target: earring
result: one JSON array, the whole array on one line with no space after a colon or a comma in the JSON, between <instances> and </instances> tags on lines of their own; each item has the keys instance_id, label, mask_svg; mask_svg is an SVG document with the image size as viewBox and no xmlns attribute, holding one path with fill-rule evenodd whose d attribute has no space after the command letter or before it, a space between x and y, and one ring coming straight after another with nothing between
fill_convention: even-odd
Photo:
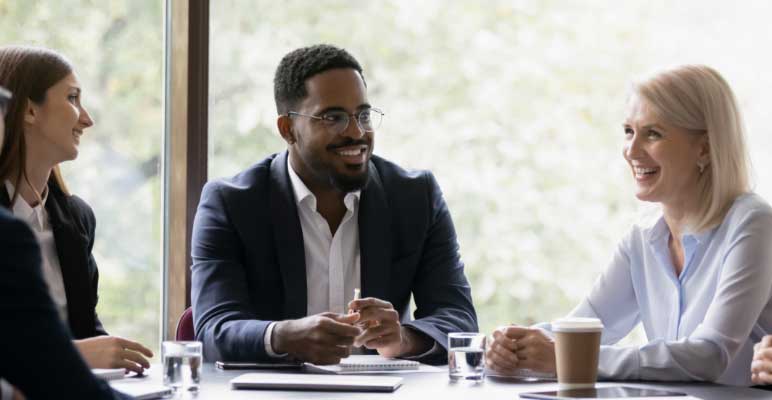
<instances>
[{"instance_id":1,"label":"earring","mask_svg":"<svg viewBox=\"0 0 772 400\"><path fill-rule=\"evenodd\" d=\"M699 171L700 174L703 174L705 167L706 166L702 163L697 163L697 164Z\"/></svg>"}]
</instances>

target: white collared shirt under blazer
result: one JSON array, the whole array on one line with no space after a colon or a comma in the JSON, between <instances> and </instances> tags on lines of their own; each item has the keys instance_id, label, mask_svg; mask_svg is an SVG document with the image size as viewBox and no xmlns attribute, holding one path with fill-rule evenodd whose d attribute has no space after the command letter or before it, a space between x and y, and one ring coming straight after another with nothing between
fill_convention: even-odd
<instances>
[{"instance_id":1,"label":"white collared shirt under blazer","mask_svg":"<svg viewBox=\"0 0 772 400\"><path fill-rule=\"evenodd\" d=\"M361 268L358 221L359 202L361 191L347 193L344 198L346 212L336 232L332 233L326 220L317 210L317 201L315 196L301 180L288 161L287 166L295 198L303 237L307 290L307 315L314 315L326 312L342 314L347 312L347 304L354 298L354 289L360 287ZM264 337L264 345L267 353L273 357L282 356L275 352L271 345L273 330L276 322L269 324Z\"/></svg>"},{"instance_id":2,"label":"white collared shirt under blazer","mask_svg":"<svg viewBox=\"0 0 772 400\"><path fill-rule=\"evenodd\" d=\"M43 275L61 320L66 326L68 322L67 300L62 272L53 231L45 207L48 196L48 188L42 195L41 203L32 208L21 196L16 198L11 210L14 215L27 223L34 233L41 249ZM12 183L6 180L4 185L11 200L16 192Z\"/></svg>"},{"instance_id":3,"label":"white collared shirt under blazer","mask_svg":"<svg viewBox=\"0 0 772 400\"><path fill-rule=\"evenodd\" d=\"M741 386L751 385L750 368L754 344L772 332L772 208L756 194L745 194L736 199L720 225L705 232L683 235L684 267L680 276L676 276L668 250L669 230L663 218L647 228L636 226L619 244L611 263L595 283L589 295L571 312L571 316L600 318L604 325L599 363L599 377L627 380L708 381ZM641 321L649 342L642 346L617 346L613 345L628 334ZM541 324L541 328L550 329L549 324Z\"/></svg>"}]
</instances>

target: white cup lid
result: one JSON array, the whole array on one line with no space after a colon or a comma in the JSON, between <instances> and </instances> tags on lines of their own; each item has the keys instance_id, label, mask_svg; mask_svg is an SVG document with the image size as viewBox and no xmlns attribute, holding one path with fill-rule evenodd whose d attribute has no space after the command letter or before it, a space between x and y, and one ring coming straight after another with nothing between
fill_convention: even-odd
<instances>
[{"instance_id":1,"label":"white cup lid","mask_svg":"<svg viewBox=\"0 0 772 400\"><path fill-rule=\"evenodd\" d=\"M573 318L563 318L555 321L551 324L553 332L598 332L602 331L604 327L600 320L596 318L581 318L575 317Z\"/></svg>"}]
</instances>

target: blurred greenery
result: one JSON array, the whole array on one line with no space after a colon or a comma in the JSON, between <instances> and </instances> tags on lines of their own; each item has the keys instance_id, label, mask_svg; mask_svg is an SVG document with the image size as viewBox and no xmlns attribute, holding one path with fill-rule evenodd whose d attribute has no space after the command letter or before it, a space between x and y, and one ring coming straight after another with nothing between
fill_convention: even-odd
<instances>
[{"instance_id":1,"label":"blurred greenery","mask_svg":"<svg viewBox=\"0 0 772 400\"><path fill-rule=\"evenodd\" d=\"M635 76L667 65L690 62L707 63L723 73L735 89L746 117L760 194L772 199L772 168L765 152L772 145L770 104L772 57L767 49L772 41L772 3L756 0L729 6L723 1L486 0L444 0L356 2L340 0L211 0L210 95L210 177L230 175L285 147L276 133L272 86L273 71L283 55L296 47L325 42L348 48L364 66L371 102L386 110L387 117L377 135L376 153L410 168L431 169L439 179L454 219L483 331L511 322L530 323L560 317L578 302L610 258L616 242L644 209L632 196L631 182L621 157L621 123L628 84ZM163 134L163 0L0 0L0 42L41 45L59 50L72 60L85 89L84 102L97 123L85 135L78 160L63 165L70 188L93 206L98 222L94 253L100 268L100 315L108 331L159 348L162 185L159 174Z\"/></svg>"},{"instance_id":2,"label":"blurred greenery","mask_svg":"<svg viewBox=\"0 0 772 400\"><path fill-rule=\"evenodd\" d=\"M283 55L298 47L325 42L346 48L363 64L371 103L386 110L386 119L376 135L376 153L408 167L432 170L441 184L455 222L482 329L488 333L500 324L545 321L564 315L581 299L610 258L617 241L646 209L634 199L630 179L621 156L622 124L628 84L635 76L673 63L704 62L722 71L733 84L753 126L769 127L771 115L761 106L772 81L764 71L772 65L769 53L758 48L772 42L772 29L763 17L772 11L770 2L754 1L731 7L717 1L629 1L499 0L477 1L444 0L356 2L343 0L301 1L212 0L210 67L210 177L231 175L268 155L286 148L276 132L272 85L274 69ZM769 135L752 130L751 143L770 145Z\"/></svg>"}]
</instances>

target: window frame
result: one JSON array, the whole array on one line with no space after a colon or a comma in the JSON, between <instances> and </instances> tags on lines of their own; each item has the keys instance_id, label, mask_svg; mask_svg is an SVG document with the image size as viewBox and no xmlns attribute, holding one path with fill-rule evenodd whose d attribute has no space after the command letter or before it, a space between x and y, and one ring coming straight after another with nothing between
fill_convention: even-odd
<instances>
[{"instance_id":1,"label":"window frame","mask_svg":"<svg viewBox=\"0 0 772 400\"><path fill-rule=\"evenodd\" d=\"M165 33L164 102L163 227L162 307L161 340L175 340L178 319L190 304L190 266L192 265L190 247L193 221L203 186L207 181L208 127L209 21L210 0L166 0Z\"/></svg>"}]
</instances>

